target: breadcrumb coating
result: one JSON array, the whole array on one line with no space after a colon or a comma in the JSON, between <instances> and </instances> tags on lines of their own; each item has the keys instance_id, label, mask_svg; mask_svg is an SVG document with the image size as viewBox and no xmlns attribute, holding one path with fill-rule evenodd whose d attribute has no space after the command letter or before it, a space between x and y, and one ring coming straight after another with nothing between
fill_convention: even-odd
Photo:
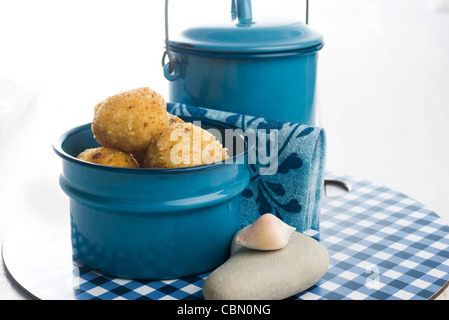
<instances>
[{"instance_id":1,"label":"breadcrumb coating","mask_svg":"<svg viewBox=\"0 0 449 320\"><path fill-rule=\"evenodd\" d=\"M169 125L172 125L178 123L185 123L182 119L174 115L170 114L169 115Z\"/></svg>"},{"instance_id":2,"label":"breadcrumb coating","mask_svg":"<svg viewBox=\"0 0 449 320\"><path fill-rule=\"evenodd\" d=\"M77 158L81 160L97 164L108 166L118 167L133 168L138 168L140 167L137 161L130 155L121 151L114 149L102 147L94 148L87 149L80 153Z\"/></svg>"},{"instance_id":3,"label":"breadcrumb coating","mask_svg":"<svg viewBox=\"0 0 449 320\"><path fill-rule=\"evenodd\" d=\"M158 137L151 141L144 160L143 167L152 168L177 168L194 166L212 163L222 161L228 157L226 149L220 144L211 133L191 123L176 123L166 127Z\"/></svg>"},{"instance_id":4,"label":"breadcrumb coating","mask_svg":"<svg viewBox=\"0 0 449 320\"><path fill-rule=\"evenodd\" d=\"M147 149L151 139L159 134L166 126L169 120L169 115L166 109L166 104L162 96L152 89L145 87L135 89L114 95L97 104L94 109L94 116L92 124L92 129L95 139L104 147L116 149L132 154L141 152Z\"/></svg>"}]
</instances>

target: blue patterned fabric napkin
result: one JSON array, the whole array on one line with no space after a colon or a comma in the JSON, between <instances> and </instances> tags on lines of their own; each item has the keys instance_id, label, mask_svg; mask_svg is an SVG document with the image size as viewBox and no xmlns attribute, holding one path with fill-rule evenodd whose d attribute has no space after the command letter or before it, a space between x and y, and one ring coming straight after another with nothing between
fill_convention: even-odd
<instances>
[{"instance_id":1,"label":"blue patterned fabric napkin","mask_svg":"<svg viewBox=\"0 0 449 320\"><path fill-rule=\"evenodd\" d=\"M257 137L257 149L264 148L269 150L275 140L268 138L277 136L277 158L274 163L267 163L266 159L262 160L258 158L255 163L250 162L249 167L251 177L249 185L242 194L242 222L243 226L253 223L261 214L272 213L301 232L311 229L318 229L321 201L324 191L324 180L326 145L325 131L321 128L304 125L297 123L283 122L241 114L226 112L176 103L167 103L167 111L178 116L189 116L219 121L241 128L243 132L251 128Z\"/></svg>"}]
</instances>

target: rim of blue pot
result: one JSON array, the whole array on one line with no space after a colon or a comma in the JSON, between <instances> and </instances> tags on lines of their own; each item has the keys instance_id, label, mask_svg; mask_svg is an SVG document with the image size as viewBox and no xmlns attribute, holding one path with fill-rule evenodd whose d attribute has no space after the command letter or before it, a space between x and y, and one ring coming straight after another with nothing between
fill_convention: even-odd
<instances>
[{"instance_id":1,"label":"rim of blue pot","mask_svg":"<svg viewBox=\"0 0 449 320\"><path fill-rule=\"evenodd\" d=\"M71 136L76 134L81 131L91 128L91 123L87 123L68 130L61 135L52 144L53 149L57 155L63 159L80 165L107 171L120 172L134 174L171 174L192 172L212 169L226 165L235 164L239 164L237 161L242 158L246 159L249 151L255 146L249 146L247 140L241 135L240 135L244 141L244 151L225 160L208 164L178 168L131 168L107 166L93 163L81 160L67 153L62 147L64 142ZM183 119L194 119L189 121L200 120L211 125L212 128L237 129L239 127L215 120L205 119L201 119L193 117L181 117Z\"/></svg>"},{"instance_id":2,"label":"rim of blue pot","mask_svg":"<svg viewBox=\"0 0 449 320\"><path fill-rule=\"evenodd\" d=\"M257 52L219 51L203 51L195 50L188 46L184 44L170 46L171 51L182 54L186 54L195 56L208 57L228 59L257 59L278 58L282 58L296 56L302 56L318 52L324 47L324 42L315 45L310 47L300 49L288 50L284 51L264 52Z\"/></svg>"}]
</instances>

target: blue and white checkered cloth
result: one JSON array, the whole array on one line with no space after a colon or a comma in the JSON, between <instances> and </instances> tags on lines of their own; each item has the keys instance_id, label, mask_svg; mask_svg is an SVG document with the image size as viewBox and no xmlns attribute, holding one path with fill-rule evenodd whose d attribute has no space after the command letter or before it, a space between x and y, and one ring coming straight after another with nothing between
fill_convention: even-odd
<instances>
[{"instance_id":1,"label":"blue and white checkered cloth","mask_svg":"<svg viewBox=\"0 0 449 320\"><path fill-rule=\"evenodd\" d=\"M401 193L369 181L328 173L325 178L342 182L351 190L344 195L332 197L328 196L323 199L322 218L319 230L310 229L304 233L319 241L328 249L330 256L330 266L323 278L306 290L289 298L289 300L418 300L431 299L449 282L449 227L445 221L417 201ZM190 300L203 299L202 286L209 272L184 278L158 281L121 279L102 274L87 268L75 259L74 264L76 272L74 283L78 284L74 291L75 299L83 300L96 299L108 300L115 299L162 299L181 299ZM42 279L45 289L59 272L48 272L50 279Z\"/></svg>"},{"instance_id":2,"label":"blue and white checkered cloth","mask_svg":"<svg viewBox=\"0 0 449 320\"><path fill-rule=\"evenodd\" d=\"M251 177L250 184L242 194L242 222L243 226L253 223L261 215L267 213L273 213L291 226L296 227L299 233L309 229L317 229L319 225L319 215L324 186L325 155L326 145L324 129L296 123L281 122L273 120L240 114L226 112L187 105L167 103L167 110L171 113L178 116L188 116L219 121L235 126L245 131L251 128L256 136L258 150L262 148L270 150L270 134L277 133L278 148L277 163L266 164L258 158L256 163L249 163ZM265 174L270 170L268 166L277 167L277 174Z\"/></svg>"},{"instance_id":3,"label":"blue and white checkered cloth","mask_svg":"<svg viewBox=\"0 0 449 320\"><path fill-rule=\"evenodd\" d=\"M446 221L417 201L399 192L369 181L357 179L344 175L337 175L327 172L326 179L341 182L350 190L342 195L326 195L323 200L319 231L311 229L304 233L326 246L330 256L330 263L327 273L316 283L308 289L289 298L300 300L414 300L433 299L449 282L449 227ZM43 239L42 228L27 230L23 226L9 231L3 246L4 263L17 281L33 296L45 300L59 299L98 300L194 300L203 299L202 286L209 272L176 279L164 280L145 280L116 278L88 268L74 258L73 265L69 259L70 247L66 230L55 227L48 228ZM48 257L53 259L41 259L42 251ZM49 248L49 240L56 245Z\"/></svg>"}]
</instances>

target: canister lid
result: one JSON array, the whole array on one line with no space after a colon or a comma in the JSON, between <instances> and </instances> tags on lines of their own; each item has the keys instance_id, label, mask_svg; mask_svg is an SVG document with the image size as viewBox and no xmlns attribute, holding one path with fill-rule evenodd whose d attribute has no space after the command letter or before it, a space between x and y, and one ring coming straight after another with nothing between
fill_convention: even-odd
<instances>
[{"instance_id":1,"label":"canister lid","mask_svg":"<svg viewBox=\"0 0 449 320\"><path fill-rule=\"evenodd\" d=\"M321 45L323 41L323 36L304 23L299 21L285 22L256 21L252 20L246 23L242 23L238 20L233 20L231 23L213 26L195 27L187 29L180 33L177 38L171 39L171 49L180 48L195 51L215 52L226 53L251 53L274 52L297 50L309 48Z\"/></svg>"}]
</instances>

